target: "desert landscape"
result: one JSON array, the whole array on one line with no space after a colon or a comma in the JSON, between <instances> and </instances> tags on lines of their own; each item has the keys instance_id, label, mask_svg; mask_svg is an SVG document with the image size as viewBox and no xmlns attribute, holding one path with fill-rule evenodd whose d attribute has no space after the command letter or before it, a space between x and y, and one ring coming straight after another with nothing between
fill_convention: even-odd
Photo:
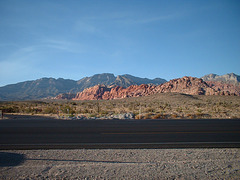
<instances>
[{"instance_id":1,"label":"desert landscape","mask_svg":"<svg viewBox=\"0 0 240 180\"><path fill-rule=\"evenodd\" d=\"M205 1L127 0L90 0L70 0L66 1L48 0L35 1L23 0L0 0L0 10L1 14L0 29L0 180L19 179L26 180L39 179L82 179L86 180L119 179L239 179L240 175L240 24L240 0Z\"/></svg>"},{"instance_id":2,"label":"desert landscape","mask_svg":"<svg viewBox=\"0 0 240 180\"><path fill-rule=\"evenodd\" d=\"M91 83L92 87L87 88L75 94L71 93L62 93L54 97L43 98L36 100L27 99L20 101L0 101L0 109L5 113L17 114L53 116L60 119L62 118L89 119L97 118L102 119L123 119L127 118L134 119L195 119L238 118L240 117L240 95L239 76L232 73L223 76L209 75L202 77L204 78L185 77L174 79L159 85L147 84L134 85L134 81L127 86L111 85L104 84L94 85L103 82L111 77L110 74L106 74L95 75L87 79L87 84ZM137 79L141 83L144 81L149 83L149 80L129 76L133 79ZM33 89L38 89L38 93L42 91L37 84ZM126 78L120 83L126 85ZM115 81L119 83L118 76ZM45 81L44 86L48 86ZM85 81L85 77L82 81Z\"/></svg>"},{"instance_id":3,"label":"desert landscape","mask_svg":"<svg viewBox=\"0 0 240 180\"><path fill-rule=\"evenodd\" d=\"M141 97L134 97L121 99L107 100L88 100L80 101L58 100L32 101L0 102L0 107L5 113L25 115L37 115L50 116L58 118L63 117L65 118L70 117L79 117L87 119L94 118L110 119L113 118L124 118L126 114L130 114L129 118L142 119L187 119L218 118L222 119L229 118L240 118L240 96L213 96L191 95L176 93L162 93Z\"/></svg>"}]
</instances>

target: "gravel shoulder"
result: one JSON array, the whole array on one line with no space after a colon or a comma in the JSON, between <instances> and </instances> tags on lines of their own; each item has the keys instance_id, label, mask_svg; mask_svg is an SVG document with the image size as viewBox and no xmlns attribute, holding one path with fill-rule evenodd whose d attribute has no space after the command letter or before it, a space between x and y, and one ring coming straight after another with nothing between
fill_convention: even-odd
<instances>
[{"instance_id":1,"label":"gravel shoulder","mask_svg":"<svg viewBox=\"0 0 240 180\"><path fill-rule=\"evenodd\" d=\"M16 150L0 151L0 179L239 179L240 175L240 148L225 149L217 148L218 149L210 148L208 149L123 149L89 149L67 150Z\"/></svg>"}]
</instances>

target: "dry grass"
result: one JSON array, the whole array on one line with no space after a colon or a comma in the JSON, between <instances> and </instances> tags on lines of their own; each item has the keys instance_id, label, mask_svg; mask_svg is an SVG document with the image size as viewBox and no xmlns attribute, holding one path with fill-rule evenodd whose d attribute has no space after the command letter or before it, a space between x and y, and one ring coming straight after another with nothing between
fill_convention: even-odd
<instances>
[{"instance_id":1,"label":"dry grass","mask_svg":"<svg viewBox=\"0 0 240 180\"><path fill-rule=\"evenodd\" d=\"M200 96L202 95L195 96L176 93L166 93L162 94L159 94L143 97L120 99L116 100L72 101L59 101L55 100L47 101L36 101L14 102L0 102L0 109L2 109L6 112L12 113L33 114L55 114L64 115L68 114L77 115L83 115L89 117L98 117L107 116L115 114L128 113L130 112L135 114L135 119L175 119L186 118L190 119L201 118L240 118L240 97L234 96Z\"/></svg>"}]
</instances>

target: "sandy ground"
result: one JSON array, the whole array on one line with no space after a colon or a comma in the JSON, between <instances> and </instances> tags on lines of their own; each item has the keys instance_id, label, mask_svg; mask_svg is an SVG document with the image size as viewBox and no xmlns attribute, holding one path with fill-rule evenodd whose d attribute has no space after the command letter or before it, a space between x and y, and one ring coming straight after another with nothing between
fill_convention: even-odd
<instances>
[{"instance_id":1,"label":"sandy ground","mask_svg":"<svg viewBox=\"0 0 240 180\"><path fill-rule=\"evenodd\" d=\"M90 149L68 150L22 150L0 151L0 179L239 179L240 175L240 149L236 148L231 149L123 149Z\"/></svg>"}]
</instances>

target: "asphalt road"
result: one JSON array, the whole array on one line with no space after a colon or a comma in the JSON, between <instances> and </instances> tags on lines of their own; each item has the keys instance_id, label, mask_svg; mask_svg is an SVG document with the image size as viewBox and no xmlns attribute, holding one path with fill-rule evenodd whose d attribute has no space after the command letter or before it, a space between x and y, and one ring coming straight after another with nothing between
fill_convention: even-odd
<instances>
[{"instance_id":1,"label":"asphalt road","mask_svg":"<svg viewBox=\"0 0 240 180\"><path fill-rule=\"evenodd\" d=\"M240 147L240 119L219 119L185 120L58 120L47 118L29 118L23 116L21 118L5 120L0 120L0 149L53 149L82 148L161 148L202 147Z\"/></svg>"}]
</instances>

